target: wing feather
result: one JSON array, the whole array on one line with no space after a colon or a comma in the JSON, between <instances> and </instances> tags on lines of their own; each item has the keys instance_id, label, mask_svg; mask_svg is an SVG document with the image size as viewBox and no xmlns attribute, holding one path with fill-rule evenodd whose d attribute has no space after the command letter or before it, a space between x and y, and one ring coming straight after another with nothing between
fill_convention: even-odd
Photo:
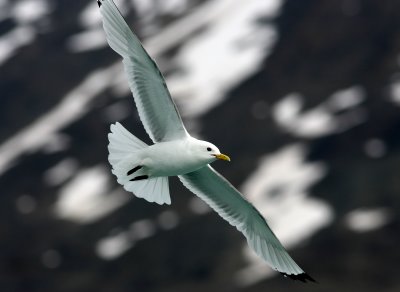
<instances>
[{"instance_id":1,"label":"wing feather","mask_svg":"<svg viewBox=\"0 0 400 292\"><path fill-rule=\"evenodd\" d=\"M129 85L131 90L142 122L147 133L154 142L169 141L186 137L188 135L180 116L167 88L165 81L161 73L153 59L149 56L136 36L132 32L112 0L98 0L103 21L103 26L106 34L107 40L111 48L123 57L123 62Z\"/></svg>"},{"instance_id":2,"label":"wing feather","mask_svg":"<svg viewBox=\"0 0 400 292\"><path fill-rule=\"evenodd\" d=\"M274 269L293 279L315 281L301 269L290 256L272 231L269 227L266 221L253 205L246 200L231 184L211 167L207 166L194 172L179 176L180 179L185 186L202 199L222 217L244 234L250 247Z\"/></svg>"}]
</instances>

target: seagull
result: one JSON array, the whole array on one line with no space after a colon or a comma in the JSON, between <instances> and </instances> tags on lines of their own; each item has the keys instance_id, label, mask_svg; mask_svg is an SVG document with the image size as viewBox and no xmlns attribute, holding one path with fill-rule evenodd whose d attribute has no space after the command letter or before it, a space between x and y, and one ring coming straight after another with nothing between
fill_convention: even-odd
<instances>
[{"instance_id":1,"label":"seagull","mask_svg":"<svg viewBox=\"0 0 400 292\"><path fill-rule=\"evenodd\" d=\"M230 183L209 164L217 160L230 161L228 156L221 153L219 149L211 143L193 138L186 130L176 106L171 97L163 76L155 62L148 54L139 40L131 30L112 0L96 0L99 6L107 41L110 47L123 58L124 67L139 115L146 132L155 144L149 146L136 137L117 122L110 127L108 151L108 160L112 167L112 172L124 189L145 200L161 204L171 204L168 180L169 176L178 176L183 185L203 200L224 219L237 228L245 236L250 247L275 270L294 280L316 282L313 278L302 270L290 256L268 225L266 220L254 206Z\"/></svg>"}]
</instances>

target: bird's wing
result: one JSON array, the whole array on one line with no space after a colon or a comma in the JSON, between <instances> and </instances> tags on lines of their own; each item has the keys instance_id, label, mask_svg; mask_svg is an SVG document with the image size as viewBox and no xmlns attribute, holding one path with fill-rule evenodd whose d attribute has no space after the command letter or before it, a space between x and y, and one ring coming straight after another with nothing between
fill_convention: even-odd
<instances>
[{"instance_id":1,"label":"bird's wing","mask_svg":"<svg viewBox=\"0 0 400 292\"><path fill-rule=\"evenodd\" d=\"M108 42L111 48L123 57L123 62L128 78L129 85L134 97L135 102L142 122L147 133L154 142L168 141L183 138L188 135L180 116L167 88L165 81L161 73L153 59L147 53L138 39L130 29L121 14L112 0L98 0L104 28Z\"/></svg>"},{"instance_id":2,"label":"bird's wing","mask_svg":"<svg viewBox=\"0 0 400 292\"><path fill-rule=\"evenodd\" d=\"M233 187L230 183L210 166L206 166L194 172L178 176L185 186L203 200L222 217L244 234L250 247L274 269L293 279L304 281L315 281L311 277L302 270L289 255L272 231L263 217L255 208L252 204L245 199L238 190Z\"/></svg>"}]
</instances>

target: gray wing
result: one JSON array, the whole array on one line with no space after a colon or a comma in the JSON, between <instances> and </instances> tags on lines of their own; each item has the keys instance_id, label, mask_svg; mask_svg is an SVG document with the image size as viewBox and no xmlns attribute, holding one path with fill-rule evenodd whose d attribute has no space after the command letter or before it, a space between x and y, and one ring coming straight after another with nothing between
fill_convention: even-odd
<instances>
[{"instance_id":1,"label":"gray wing","mask_svg":"<svg viewBox=\"0 0 400 292\"><path fill-rule=\"evenodd\" d=\"M135 102L142 122L147 133L154 142L169 141L183 138L188 135L180 116L167 88L165 81L155 62L147 53L138 39L132 32L112 0L98 0L104 28L108 42L111 48L123 57L123 62L128 78L129 85L134 97Z\"/></svg>"},{"instance_id":2,"label":"gray wing","mask_svg":"<svg viewBox=\"0 0 400 292\"><path fill-rule=\"evenodd\" d=\"M209 165L194 172L179 176L180 179L185 186L203 200L222 217L244 234L250 247L274 269L293 279L304 281L315 281L299 267L287 252L269 227L266 221L253 205L246 200L237 189L236 189L223 177Z\"/></svg>"}]
</instances>

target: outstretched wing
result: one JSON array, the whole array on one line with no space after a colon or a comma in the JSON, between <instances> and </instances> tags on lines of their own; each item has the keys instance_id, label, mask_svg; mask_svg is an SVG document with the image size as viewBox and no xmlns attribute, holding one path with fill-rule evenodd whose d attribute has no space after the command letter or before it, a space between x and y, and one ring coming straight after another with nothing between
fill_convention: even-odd
<instances>
[{"instance_id":1,"label":"outstretched wing","mask_svg":"<svg viewBox=\"0 0 400 292\"><path fill-rule=\"evenodd\" d=\"M161 73L153 59L149 56L136 36L132 32L112 0L98 0L104 28L108 42L111 48L123 57L123 62L128 79L129 85L134 97L135 102L142 122L147 133L154 142L168 141L183 138L188 135L180 116L167 88L165 81Z\"/></svg>"},{"instance_id":2,"label":"outstretched wing","mask_svg":"<svg viewBox=\"0 0 400 292\"><path fill-rule=\"evenodd\" d=\"M230 183L209 165L194 172L179 176L180 179L185 186L203 200L222 217L244 234L250 247L274 269L291 278L305 282L306 280L315 281L299 267L287 252L269 227L266 221L253 205L246 200Z\"/></svg>"}]
</instances>

